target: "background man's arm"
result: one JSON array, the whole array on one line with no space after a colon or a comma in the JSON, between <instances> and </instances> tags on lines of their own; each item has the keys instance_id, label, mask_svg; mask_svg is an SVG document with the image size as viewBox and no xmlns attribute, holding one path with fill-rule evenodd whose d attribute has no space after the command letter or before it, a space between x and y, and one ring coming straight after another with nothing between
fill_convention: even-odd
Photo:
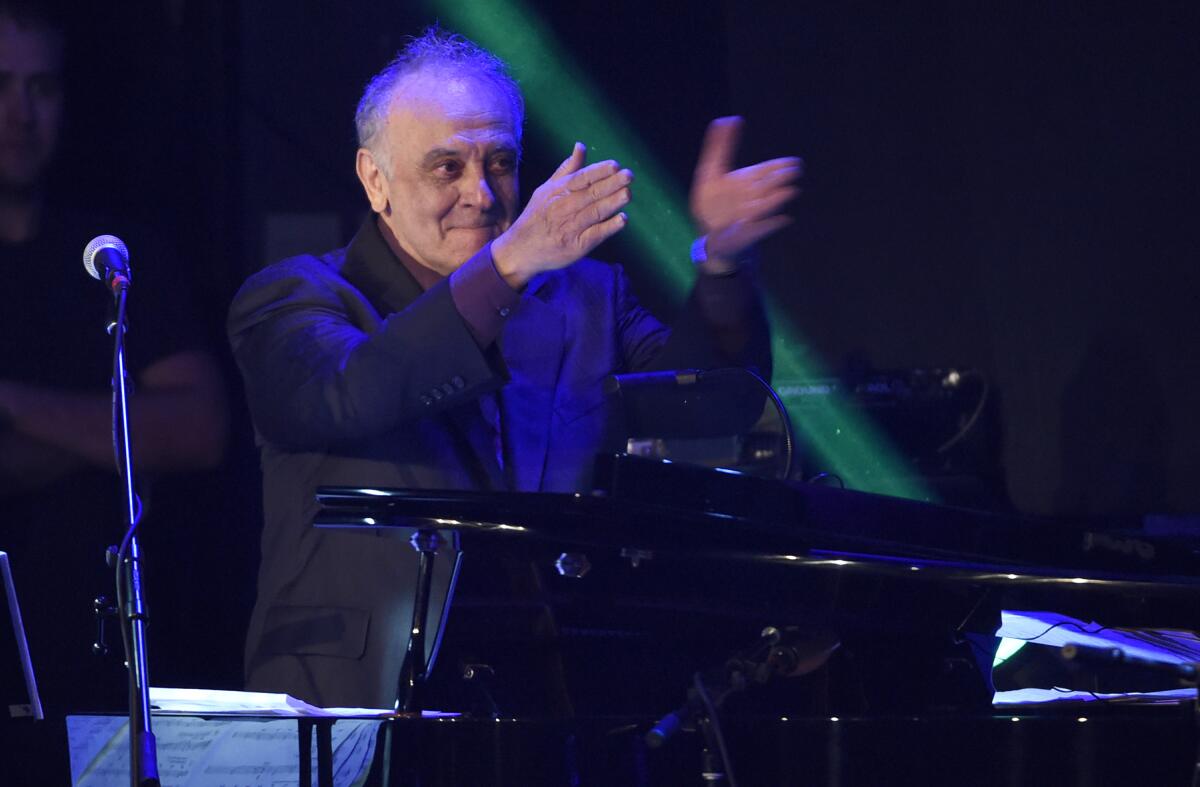
<instances>
[{"instance_id":1,"label":"background man's arm","mask_svg":"<svg viewBox=\"0 0 1200 787\"><path fill-rule=\"evenodd\" d=\"M150 471L199 469L217 464L223 454L228 432L228 412L224 388L214 359L203 351L186 351L164 357L147 368L138 376L130 403L135 456L139 469ZM0 442L0 471L21 475L27 468L30 481L48 481L81 463L112 468L114 463L111 395L105 392L79 393L11 381L0 381L0 409L9 432Z\"/></svg>"}]
</instances>

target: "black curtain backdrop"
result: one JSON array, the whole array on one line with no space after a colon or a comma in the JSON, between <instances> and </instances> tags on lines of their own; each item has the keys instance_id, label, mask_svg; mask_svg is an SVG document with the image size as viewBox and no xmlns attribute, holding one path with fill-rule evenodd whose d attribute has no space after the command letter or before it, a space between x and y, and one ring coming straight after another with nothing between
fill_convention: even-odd
<instances>
[{"instance_id":1,"label":"black curtain backdrop","mask_svg":"<svg viewBox=\"0 0 1200 787\"><path fill-rule=\"evenodd\" d=\"M730 84L748 116L768 119L753 155L798 146L811 165L799 228L771 245L768 274L818 353L832 363L858 352L880 367L958 364L982 369L1000 389L1010 494L1019 508L1037 512L1107 514L1197 510L1200 424L1194 405L1200 370L1197 360L1196 187L1197 45L1194 4L1153 3L1117 9L1100 4L1024 3L986 9L973 4L798 4L787 10L751 1L728 14Z\"/></svg>"}]
</instances>

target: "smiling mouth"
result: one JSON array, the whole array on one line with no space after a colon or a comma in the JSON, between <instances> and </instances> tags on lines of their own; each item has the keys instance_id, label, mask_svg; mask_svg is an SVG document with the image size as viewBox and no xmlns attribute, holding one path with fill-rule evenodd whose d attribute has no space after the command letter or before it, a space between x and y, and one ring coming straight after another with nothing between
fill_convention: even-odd
<instances>
[{"instance_id":1,"label":"smiling mouth","mask_svg":"<svg viewBox=\"0 0 1200 787\"><path fill-rule=\"evenodd\" d=\"M459 230L474 233L485 233L492 236L498 235L499 231L496 224L488 224L486 225L459 226L450 228L450 231Z\"/></svg>"}]
</instances>

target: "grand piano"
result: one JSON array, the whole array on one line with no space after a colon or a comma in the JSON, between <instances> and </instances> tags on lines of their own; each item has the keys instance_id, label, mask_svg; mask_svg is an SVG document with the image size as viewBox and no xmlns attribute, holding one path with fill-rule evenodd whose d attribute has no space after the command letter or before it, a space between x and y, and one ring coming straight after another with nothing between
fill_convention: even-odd
<instances>
[{"instance_id":1,"label":"grand piano","mask_svg":"<svg viewBox=\"0 0 1200 787\"><path fill-rule=\"evenodd\" d=\"M441 656L428 679L430 701L457 703L468 715L450 720L397 720L390 761L395 780L415 784L701 784L703 736L687 732L650 751L644 736L658 718L681 706L697 674L726 689L730 665L753 651L764 628L800 662L820 651L811 668L779 670L731 690L719 713L725 750L741 784L1123 784L1187 784L1193 773L1195 733L1191 707L1091 707L999 713L992 708L994 635L1002 609L1050 609L1113 626L1199 627L1200 556L1189 538L1150 535L1115 523L1066 523L965 510L620 454L599 459L592 493L567 495L347 488L321 489L319 528L395 528L398 534L438 531L460 549L462 576L450 611Z\"/></svg>"}]
</instances>

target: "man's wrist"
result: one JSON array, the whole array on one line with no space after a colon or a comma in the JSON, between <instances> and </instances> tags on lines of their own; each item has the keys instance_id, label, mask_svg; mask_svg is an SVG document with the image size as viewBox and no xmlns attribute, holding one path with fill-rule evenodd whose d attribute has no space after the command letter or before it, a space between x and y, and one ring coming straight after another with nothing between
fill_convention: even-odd
<instances>
[{"instance_id":1,"label":"man's wrist","mask_svg":"<svg viewBox=\"0 0 1200 787\"><path fill-rule=\"evenodd\" d=\"M696 268L702 275L715 276L729 276L737 274L741 270L742 266L738 260L725 257L709 255L708 250L708 235L701 235L693 243L691 249L691 259Z\"/></svg>"},{"instance_id":2,"label":"man's wrist","mask_svg":"<svg viewBox=\"0 0 1200 787\"><path fill-rule=\"evenodd\" d=\"M506 319L519 302L521 296L499 275L489 243L449 276L449 285L453 302L480 347L485 348L493 342L499 334Z\"/></svg>"},{"instance_id":3,"label":"man's wrist","mask_svg":"<svg viewBox=\"0 0 1200 787\"><path fill-rule=\"evenodd\" d=\"M520 291L528 282L533 277L523 270L518 260L514 259L514 255L507 238L506 234L502 234L491 243L491 252L493 264L497 272L506 283L515 290Z\"/></svg>"}]
</instances>

